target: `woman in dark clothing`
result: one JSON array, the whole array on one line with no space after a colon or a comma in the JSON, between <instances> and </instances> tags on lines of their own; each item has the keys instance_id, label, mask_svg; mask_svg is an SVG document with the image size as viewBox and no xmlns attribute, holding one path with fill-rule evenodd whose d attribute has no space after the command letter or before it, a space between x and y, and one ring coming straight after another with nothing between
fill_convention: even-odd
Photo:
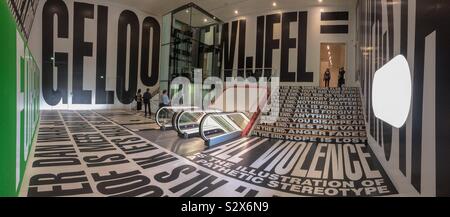
<instances>
[{"instance_id":1,"label":"woman in dark clothing","mask_svg":"<svg viewBox=\"0 0 450 217\"><path fill-rule=\"evenodd\" d=\"M135 97L135 99L137 103L137 111L140 111L142 108L142 98L141 89L138 89L138 91Z\"/></svg>"},{"instance_id":2,"label":"woman in dark clothing","mask_svg":"<svg viewBox=\"0 0 450 217\"><path fill-rule=\"evenodd\" d=\"M341 88L342 88L342 87L345 83L345 74L346 72L342 66L339 71L338 87Z\"/></svg>"},{"instance_id":3,"label":"woman in dark clothing","mask_svg":"<svg viewBox=\"0 0 450 217\"><path fill-rule=\"evenodd\" d=\"M330 69L327 68L324 75L325 87L329 87L330 79L331 81L331 76Z\"/></svg>"}]
</instances>

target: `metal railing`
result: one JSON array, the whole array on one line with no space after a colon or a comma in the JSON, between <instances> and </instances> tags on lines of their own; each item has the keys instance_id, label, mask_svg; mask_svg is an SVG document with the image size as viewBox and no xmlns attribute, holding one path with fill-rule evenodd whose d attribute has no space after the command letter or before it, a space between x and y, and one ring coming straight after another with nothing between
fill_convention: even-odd
<instances>
[{"instance_id":1,"label":"metal railing","mask_svg":"<svg viewBox=\"0 0 450 217\"><path fill-rule=\"evenodd\" d=\"M200 137L204 140L207 146L212 146L237 138L241 137L241 134L245 128L246 128L250 121L248 117L244 113L240 112L227 112L223 113L214 113L208 114L204 116L200 123L199 129L199 133ZM222 129L218 132L215 131L211 132L211 129L215 128Z\"/></svg>"},{"instance_id":2,"label":"metal railing","mask_svg":"<svg viewBox=\"0 0 450 217\"><path fill-rule=\"evenodd\" d=\"M174 127L173 121L176 117L177 113L182 111L189 110L198 109L198 107L190 106L165 106L167 107L162 107L157 110L155 118L157 125L163 130L170 129Z\"/></svg>"},{"instance_id":3,"label":"metal railing","mask_svg":"<svg viewBox=\"0 0 450 217\"><path fill-rule=\"evenodd\" d=\"M179 135L184 137L185 138L189 138L193 136L198 136L199 134L199 126L201 121L205 115L213 113L219 113L223 111L219 110L194 110L192 111L185 111L179 112L177 116L176 117L175 123L173 124L175 129L178 133ZM210 130L214 130L216 129L212 129Z\"/></svg>"}]
</instances>

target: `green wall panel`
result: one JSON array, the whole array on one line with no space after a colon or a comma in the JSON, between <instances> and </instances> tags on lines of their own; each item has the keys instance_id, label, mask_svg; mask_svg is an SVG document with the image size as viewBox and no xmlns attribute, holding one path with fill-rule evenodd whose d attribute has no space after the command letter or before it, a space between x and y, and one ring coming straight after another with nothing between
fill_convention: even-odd
<instances>
[{"instance_id":1,"label":"green wall panel","mask_svg":"<svg viewBox=\"0 0 450 217\"><path fill-rule=\"evenodd\" d=\"M22 34L18 32L16 23L5 0L0 0L0 27L2 34L0 34L0 98L2 102L0 110L0 196L17 196L19 191L23 175L25 171L29 152L37 134L36 132L39 121L39 95L40 89L39 74L39 70L33 57Z\"/></svg>"},{"instance_id":2,"label":"green wall panel","mask_svg":"<svg viewBox=\"0 0 450 217\"><path fill-rule=\"evenodd\" d=\"M16 46L16 25L10 14L6 1L0 1L0 26L2 34L0 34L0 41L1 45L0 54L0 98L3 102L0 108L1 125L0 136L0 171L1 175L0 188L0 196L11 196L16 195L16 174L16 115L11 115L16 113Z\"/></svg>"}]
</instances>

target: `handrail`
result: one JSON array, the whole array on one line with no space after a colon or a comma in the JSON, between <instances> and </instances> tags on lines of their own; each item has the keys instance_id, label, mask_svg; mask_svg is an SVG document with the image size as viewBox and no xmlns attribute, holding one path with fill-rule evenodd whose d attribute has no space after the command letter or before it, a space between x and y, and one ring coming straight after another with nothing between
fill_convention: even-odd
<instances>
[{"instance_id":1,"label":"handrail","mask_svg":"<svg viewBox=\"0 0 450 217\"><path fill-rule=\"evenodd\" d=\"M243 137L248 136L255 125L261 114L261 110L260 106L265 107L269 98L270 98L271 93L270 89L266 89L266 97L261 100L262 101L257 102L257 111L253 113L250 120L248 125L246 127L242 132L241 136ZM255 88L260 88L258 84L251 85L247 84L243 86L245 87L243 88L252 88L257 87ZM237 87L239 87L239 85L232 85L234 86L229 86L224 88L224 92L225 92L229 89ZM272 69L270 68L256 68L259 69Z\"/></svg>"},{"instance_id":2,"label":"handrail","mask_svg":"<svg viewBox=\"0 0 450 217\"><path fill-rule=\"evenodd\" d=\"M174 115L173 115L171 120L172 126L174 129L174 130L178 131L178 126L176 122L177 118L179 117L180 113L183 113L181 112L175 112Z\"/></svg>"},{"instance_id":3,"label":"handrail","mask_svg":"<svg viewBox=\"0 0 450 217\"><path fill-rule=\"evenodd\" d=\"M240 136L242 130L237 130L223 134L222 135L211 138L207 138L204 132L204 126L207 119L212 116L225 115L232 115L239 114L248 122L250 121L246 115L242 112L223 112L221 113L213 113L205 115L202 119L199 126L199 134L202 139L209 145L214 145L218 143L216 142L213 143L215 144L211 144L211 140L214 139L216 139L222 137L227 137L231 136L232 138ZM239 134L236 133L239 132Z\"/></svg>"},{"instance_id":4,"label":"handrail","mask_svg":"<svg viewBox=\"0 0 450 217\"><path fill-rule=\"evenodd\" d=\"M170 120L172 126L166 125L164 127L171 127L179 133L183 133L180 128L181 123L180 122L181 118L186 111L183 110L187 109L194 110L190 112L202 112L199 107L191 106L177 106L179 107L171 106L162 107L156 111L156 122L159 127L163 128L163 123L162 124L159 115L163 109L167 109L169 112L171 109L175 111ZM265 97L260 98L256 103L255 101L257 107L257 111L252 114L250 112L251 117L248 121L249 124L241 131L241 136L246 136L250 134L250 132L253 128L261 114L261 105L263 108L267 101L270 96L270 89L266 89ZM224 87L224 94L228 89L239 88L244 88L248 89L253 88L259 88L259 86L256 82L254 85L250 84L246 84L242 86L238 84ZM217 113L217 111L222 112L218 109L214 110L205 110L207 111ZM228 112L228 114L236 114L242 112ZM247 120L249 118L245 115L244 115ZM201 117L203 119L206 114ZM211 108L215 108L214 107L210 105ZM168 119L171 117L165 117ZM164 124L168 124L168 122L164 123ZM203 131L200 128L199 131Z\"/></svg>"},{"instance_id":5,"label":"handrail","mask_svg":"<svg viewBox=\"0 0 450 217\"><path fill-rule=\"evenodd\" d=\"M159 120L159 115L162 110L166 109L167 110L171 110L169 109L176 111L176 110L193 109L198 109L198 107L190 106L165 106L163 107L162 107L157 110L155 119L157 124L159 127L163 127L162 123Z\"/></svg>"},{"instance_id":6,"label":"handrail","mask_svg":"<svg viewBox=\"0 0 450 217\"><path fill-rule=\"evenodd\" d=\"M255 112L251 118L249 123L245 129L242 132L241 136L244 137L249 135L251 130L253 129L262 112L260 111L262 111L260 107L258 107L256 112ZM265 107L267 104L267 102L271 96L271 89L268 89L267 91L267 95L265 99L263 99L261 103L262 107Z\"/></svg>"},{"instance_id":7,"label":"handrail","mask_svg":"<svg viewBox=\"0 0 450 217\"><path fill-rule=\"evenodd\" d=\"M183 134L183 133L180 127L180 122L181 118L184 114L189 112L190 113L203 113L203 115L197 120L200 120L201 121L205 115L212 113L219 113L223 111L215 109L217 110L212 109L214 110L201 110L183 111L178 113L176 117L174 122L173 123L174 128L179 134Z\"/></svg>"}]
</instances>

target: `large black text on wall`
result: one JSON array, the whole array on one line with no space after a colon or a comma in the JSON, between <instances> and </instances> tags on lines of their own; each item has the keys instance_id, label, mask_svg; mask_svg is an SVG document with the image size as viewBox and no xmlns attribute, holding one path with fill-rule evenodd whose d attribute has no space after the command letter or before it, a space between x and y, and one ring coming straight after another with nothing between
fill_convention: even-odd
<instances>
[{"instance_id":1,"label":"large black text on wall","mask_svg":"<svg viewBox=\"0 0 450 217\"><path fill-rule=\"evenodd\" d=\"M448 70L450 66L450 44L448 40L450 36L450 3L438 0L401 0L399 4L393 4L392 0L385 1L377 0L364 0L358 5L359 15L359 45L360 49L359 58L359 68L364 97L371 136L377 143L374 148L379 148L384 153L384 161L396 176L397 182L409 183L409 187L419 194L429 196L450 196L450 163L449 159L450 151L448 130L450 126L450 96L448 98L450 77ZM398 54L404 55L408 60L411 70L413 81L413 96L410 116L405 126L399 129L392 128L374 116L371 106L371 87L373 76L377 69ZM399 31L392 30L396 19L400 25ZM395 34L399 34L400 40L398 44L393 39Z\"/></svg>"},{"instance_id":2,"label":"large black text on wall","mask_svg":"<svg viewBox=\"0 0 450 217\"><path fill-rule=\"evenodd\" d=\"M156 19L149 16L142 18L130 10L122 10L119 16L114 16L109 13L108 6L77 2L73 2L73 7L69 7L69 1L53 0L46 0L42 10L42 89L44 101L51 106L55 106L62 102L62 104L128 104L132 102L135 93L138 88L145 88L155 86L158 82L159 73L160 25ZM55 49L55 41L61 39L72 40L73 49L66 49L70 52ZM83 78L91 73L95 75L95 86L83 86ZM86 58L94 58L96 67L91 67L91 70L86 70L85 64ZM96 43L90 42L84 37L85 32L95 34L97 39ZM115 89L107 90L107 82L115 77L113 84ZM95 28L87 28L86 21L96 22ZM116 65L112 74L107 73L111 64ZM116 54L116 59L108 62L108 56ZM117 33L112 30L108 24L114 24L117 28ZM108 41L117 41L116 46L108 46ZM54 84L54 72L56 76L56 84ZM115 102L115 92L119 102ZM118 35L114 39L109 35ZM95 45L96 55L93 54ZM73 20L73 25L68 22ZM72 30L68 27L74 26ZM71 15L74 19L69 19ZM69 34L73 34L71 38Z\"/></svg>"},{"instance_id":3,"label":"large black text on wall","mask_svg":"<svg viewBox=\"0 0 450 217\"><path fill-rule=\"evenodd\" d=\"M247 33L247 27L252 28L246 24L246 20L242 19L223 24L221 41L224 76L225 78L233 76L233 72L237 71L237 76L247 77L252 76L258 78L262 76L268 77L275 73L274 69L280 69L279 75L281 82L313 82L314 76L314 72L306 72L307 35L308 27L308 12L289 12L281 14L271 14L257 17L256 34L250 37L255 37L255 40L245 40ZM289 72L289 49L296 49L297 53L297 72ZM255 50L255 57L251 56L245 56L246 50L246 43L256 43ZM298 26L298 33L297 38L289 38L291 30L289 25L296 22ZM281 24L281 39L273 39L274 31L274 25ZM274 55L274 50L280 50L281 55L277 56L280 60L280 66L273 65ZM238 56L236 65L235 56ZM246 74L244 76L243 69L245 69ZM239 70L235 70L235 65Z\"/></svg>"}]
</instances>

